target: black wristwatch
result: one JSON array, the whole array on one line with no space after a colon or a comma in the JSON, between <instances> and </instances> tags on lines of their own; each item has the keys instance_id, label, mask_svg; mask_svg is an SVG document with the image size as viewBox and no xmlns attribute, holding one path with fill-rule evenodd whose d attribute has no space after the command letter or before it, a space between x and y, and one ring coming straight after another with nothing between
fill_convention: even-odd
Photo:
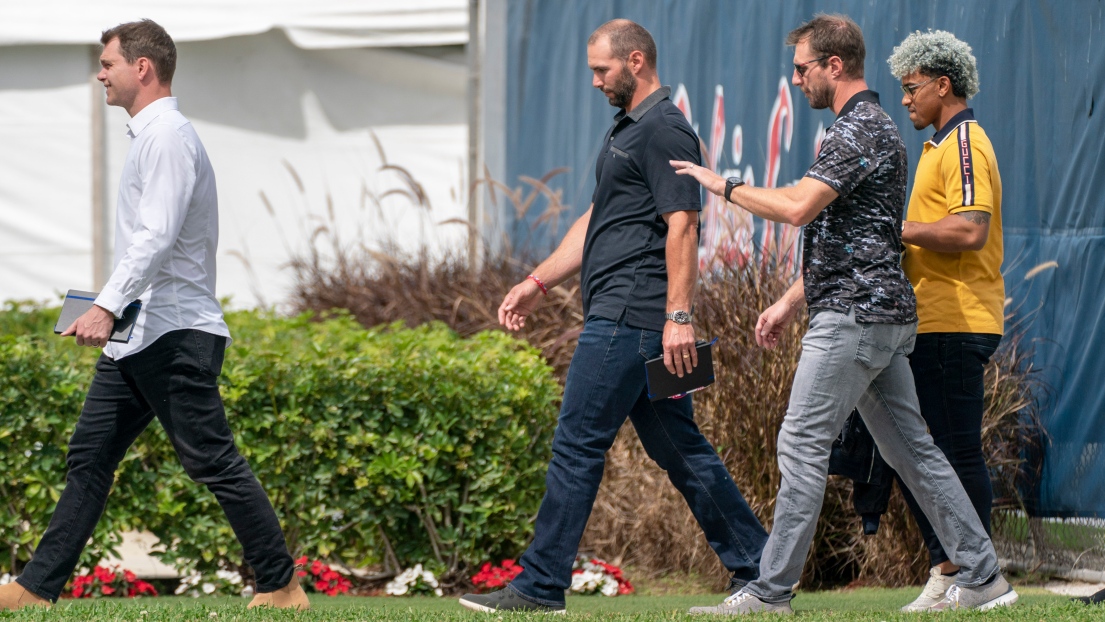
<instances>
[{"instance_id":1,"label":"black wristwatch","mask_svg":"<svg viewBox=\"0 0 1105 622\"><path fill-rule=\"evenodd\" d=\"M733 177L726 178L725 189L723 197L727 202L731 202L730 196L733 189L746 183L739 177Z\"/></svg>"},{"instance_id":2,"label":"black wristwatch","mask_svg":"<svg viewBox=\"0 0 1105 622\"><path fill-rule=\"evenodd\" d=\"M674 323L683 325L691 323L691 315L688 311L682 310L677 310L673 312L665 314L666 319L674 322Z\"/></svg>"}]
</instances>

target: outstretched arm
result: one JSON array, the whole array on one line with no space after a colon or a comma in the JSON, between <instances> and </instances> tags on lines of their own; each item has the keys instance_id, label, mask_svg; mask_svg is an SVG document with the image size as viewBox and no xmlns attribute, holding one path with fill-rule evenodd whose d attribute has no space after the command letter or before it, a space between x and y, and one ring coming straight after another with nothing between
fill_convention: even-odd
<instances>
[{"instance_id":1,"label":"outstretched arm","mask_svg":"<svg viewBox=\"0 0 1105 622\"><path fill-rule=\"evenodd\" d=\"M802 226L814 220L821 211L839 196L833 188L821 181L808 177L803 177L796 185L782 188L759 188L742 185L733 190L730 197L724 197L725 179L708 169L685 161L670 161L671 166L676 169L677 174L692 176L709 192L728 199L753 214L770 221Z\"/></svg>"}]
</instances>

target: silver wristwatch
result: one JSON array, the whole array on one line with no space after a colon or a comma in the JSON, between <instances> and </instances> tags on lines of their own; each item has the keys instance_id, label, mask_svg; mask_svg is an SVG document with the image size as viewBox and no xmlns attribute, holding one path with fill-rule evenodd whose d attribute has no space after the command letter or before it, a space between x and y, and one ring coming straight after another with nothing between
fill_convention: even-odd
<instances>
[{"instance_id":1,"label":"silver wristwatch","mask_svg":"<svg viewBox=\"0 0 1105 622\"><path fill-rule=\"evenodd\" d=\"M683 310L677 310L670 313L665 314L666 319L682 325L689 324L691 323L691 316L690 312Z\"/></svg>"}]
</instances>

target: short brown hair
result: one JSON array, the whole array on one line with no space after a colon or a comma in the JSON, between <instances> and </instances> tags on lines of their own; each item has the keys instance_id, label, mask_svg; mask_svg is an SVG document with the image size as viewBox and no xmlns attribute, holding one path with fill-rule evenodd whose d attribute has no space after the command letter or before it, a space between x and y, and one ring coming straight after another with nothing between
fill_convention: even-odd
<instances>
[{"instance_id":1,"label":"short brown hair","mask_svg":"<svg viewBox=\"0 0 1105 622\"><path fill-rule=\"evenodd\" d=\"M100 42L105 46L114 39L118 39L121 54L128 63L133 63L139 58L148 58L154 67L157 78L163 83L171 83L175 70L177 54L175 44L163 27L149 19L125 23L103 31Z\"/></svg>"},{"instance_id":2,"label":"short brown hair","mask_svg":"<svg viewBox=\"0 0 1105 622\"><path fill-rule=\"evenodd\" d=\"M613 56L623 60L627 59L632 52L637 51L642 52L645 62L649 67L656 68L657 58L656 44L648 30L636 23L626 19L616 19L607 22L594 31L588 40L588 45L594 45L602 36L608 36Z\"/></svg>"},{"instance_id":3,"label":"short brown hair","mask_svg":"<svg viewBox=\"0 0 1105 622\"><path fill-rule=\"evenodd\" d=\"M786 38L786 45L793 46L807 39L812 52L817 56L836 56L842 59L845 76L857 79L864 77L865 46L861 29L854 21L845 15L833 14L818 14L814 18L791 31Z\"/></svg>"}]
</instances>

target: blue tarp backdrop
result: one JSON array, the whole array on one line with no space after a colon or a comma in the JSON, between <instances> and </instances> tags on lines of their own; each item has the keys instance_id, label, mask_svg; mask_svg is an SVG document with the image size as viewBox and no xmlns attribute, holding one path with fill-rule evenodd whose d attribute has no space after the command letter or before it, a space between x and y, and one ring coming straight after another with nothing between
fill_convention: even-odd
<instances>
[{"instance_id":1,"label":"blue tarp backdrop","mask_svg":"<svg viewBox=\"0 0 1105 622\"><path fill-rule=\"evenodd\" d=\"M790 85L792 50L783 44L787 32L820 11L847 13L863 28L867 46L866 78L902 131L913 167L931 130L915 131L901 103L900 89L885 63L893 48L910 32L932 28L950 31L973 46L980 70L981 91L970 103L997 150L1004 191L1005 275L1012 324L1025 331L1035 348L1034 362L1049 387L1043 413L1049 439L1036 501L1039 514L1055 516L1105 516L1105 265L1105 211L1102 207L1105 186L1105 87L1105 4L1100 0L953 0L903 1L843 0L768 2L748 0L514 0L508 4L507 180L540 176L561 166L570 169L548 182L571 208L571 218L561 220L561 232L588 207L594 181L593 166L598 145L616 112L592 86L586 62L586 39L597 26L612 18L627 17L647 27L657 40L659 75L696 126L715 171L738 170L761 186L784 186L800 178L812 161L820 132L834 120L830 110L813 111L798 89ZM739 261L766 243L787 251L796 232L724 213L712 204L704 211L703 253L717 252Z\"/></svg>"}]
</instances>

